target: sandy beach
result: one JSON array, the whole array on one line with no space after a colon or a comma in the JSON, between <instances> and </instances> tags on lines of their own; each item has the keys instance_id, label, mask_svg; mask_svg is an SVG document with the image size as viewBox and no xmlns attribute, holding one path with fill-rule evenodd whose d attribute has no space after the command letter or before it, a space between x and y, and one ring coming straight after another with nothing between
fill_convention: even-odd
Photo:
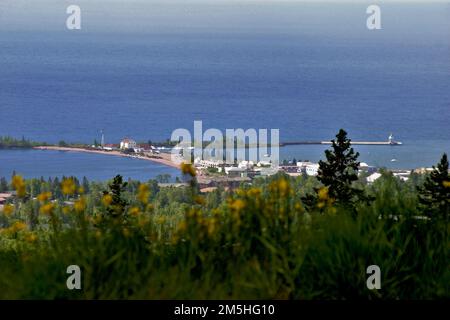
<instances>
[{"instance_id":1,"label":"sandy beach","mask_svg":"<svg viewBox=\"0 0 450 320\"><path fill-rule=\"evenodd\" d=\"M112 156L126 157L131 158L143 160L150 161L162 164L168 166L176 168L180 168L179 164L172 162L171 158L171 154L163 153L153 156L155 157L150 157L139 155L130 155L122 153L118 151L108 151L92 149L80 148L70 147L48 146L39 146L32 148L38 150L51 150L67 152L79 152L100 154Z\"/></svg>"}]
</instances>

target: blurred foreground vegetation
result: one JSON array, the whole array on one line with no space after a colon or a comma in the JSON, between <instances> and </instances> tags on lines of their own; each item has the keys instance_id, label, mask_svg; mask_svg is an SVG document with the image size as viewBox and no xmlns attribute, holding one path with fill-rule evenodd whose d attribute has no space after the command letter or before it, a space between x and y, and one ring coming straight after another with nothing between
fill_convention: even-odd
<instances>
[{"instance_id":1,"label":"blurred foreground vegetation","mask_svg":"<svg viewBox=\"0 0 450 320\"><path fill-rule=\"evenodd\" d=\"M333 157L339 152L335 147L334 152L321 167L319 178L303 176L294 178L281 174L264 179L258 179L233 191L218 190L201 195L196 184L194 169L186 164L182 169L191 186L160 188L156 182L123 181L119 175L108 183L80 182L73 178L65 178L61 181L38 179L26 181L17 175L10 181L18 196L0 212L0 299L52 299L57 298L88 299L380 299L446 299L450 298L449 239L449 198L448 165L445 173L445 161L429 176L414 175L405 183L387 172L370 186L350 175L335 175ZM82 289L70 291L66 286L68 265L80 265L82 272ZM377 264L381 270L381 290L368 290L366 267ZM347 159L358 156L348 152Z\"/></svg>"}]
</instances>

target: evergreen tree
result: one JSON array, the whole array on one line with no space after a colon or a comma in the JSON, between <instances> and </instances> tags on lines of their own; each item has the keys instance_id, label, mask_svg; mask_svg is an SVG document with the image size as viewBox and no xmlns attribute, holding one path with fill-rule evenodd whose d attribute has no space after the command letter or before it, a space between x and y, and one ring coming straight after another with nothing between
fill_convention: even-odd
<instances>
[{"instance_id":1,"label":"evergreen tree","mask_svg":"<svg viewBox=\"0 0 450 320\"><path fill-rule=\"evenodd\" d=\"M112 199L111 205L107 209L109 215L113 217L120 217L124 215L125 208L129 203L122 197L122 193L124 192L127 187L128 183L123 181L122 175L116 175L113 180L108 186L110 191L104 191L104 195L109 194L111 195Z\"/></svg>"},{"instance_id":2,"label":"evergreen tree","mask_svg":"<svg viewBox=\"0 0 450 320\"><path fill-rule=\"evenodd\" d=\"M90 191L90 187L88 179L87 180L86 176L84 176L82 182L82 186L85 192L85 193L89 193Z\"/></svg>"},{"instance_id":3,"label":"evergreen tree","mask_svg":"<svg viewBox=\"0 0 450 320\"><path fill-rule=\"evenodd\" d=\"M433 171L427 176L423 185L418 187L419 196L419 202L425 215L436 221L439 220L443 220L449 222L450 212L450 189L449 164L447 154L444 153L437 167L433 166Z\"/></svg>"},{"instance_id":4,"label":"evergreen tree","mask_svg":"<svg viewBox=\"0 0 450 320\"><path fill-rule=\"evenodd\" d=\"M61 188L60 182L58 177L56 177L52 180L53 179L49 178L49 182L51 191L56 199L61 199L63 198L63 194Z\"/></svg>"},{"instance_id":5,"label":"evergreen tree","mask_svg":"<svg viewBox=\"0 0 450 320\"><path fill-rule=\"evenodd\" d=\"M358 169L360 162L356 161L359 155L351 146L351 140L347 136L347 132L341 128L333 141L332 139L332 149L325 151L326 161L319 161L318 180L328 188L328 195L335 200L338 205L353 207L357 202L362 201L370 202L372 199L365 194L364 190L354 187L352 183L358 180Z\"/></svg>"},{"instance_id":6,"label":"evergreen tree","mask_svg":"<svg viewBox=\"0 0 450 320\"><path fill-rule=\"evenodd\" d=\"M0 180L0 192L4 192L8 191L8 184L7 180L3 177Z\"/></svg>"}]
</instances>

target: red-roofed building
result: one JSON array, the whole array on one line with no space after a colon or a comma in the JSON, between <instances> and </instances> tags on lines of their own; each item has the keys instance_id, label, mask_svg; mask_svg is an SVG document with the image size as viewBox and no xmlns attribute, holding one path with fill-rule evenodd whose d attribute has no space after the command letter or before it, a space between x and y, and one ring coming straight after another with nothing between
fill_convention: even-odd
<instances>
[{"instance_id":1,"label":"red-roofed building","mask_svg":"<svg viewBox=\"0 0 450 320\"><path fill-rule=\"evenodd\" d=\"M124 150L127 149L133 149L137 148L137 142L132 139L128 138L124 138L120 143L120 149Z\"/></svg>"}]
</instances>

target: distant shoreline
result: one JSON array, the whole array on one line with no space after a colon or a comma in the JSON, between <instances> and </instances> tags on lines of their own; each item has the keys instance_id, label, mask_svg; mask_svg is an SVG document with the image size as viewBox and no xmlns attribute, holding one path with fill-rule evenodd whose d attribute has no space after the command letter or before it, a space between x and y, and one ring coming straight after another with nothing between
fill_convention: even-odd
<instances>
[{"instance_id":1,"label":"distant shoreline","mask_svg":"<svg viewBox=\"0 0 450 320\"><path fill-rule=\"evenodd\" d=\"M36 146L31 149L38 150L48 150L68 152L75 152L90 153L107 155L123 157L149 161L165 165L171 167L179 169L181 167L177 164L171 161L171 154L165 154L163 153L154 158L144 156L140 155L130 155L122 153L118 151L108 151L91 149L71 147L47 146Z\"/></svg>"}]
</instances>

